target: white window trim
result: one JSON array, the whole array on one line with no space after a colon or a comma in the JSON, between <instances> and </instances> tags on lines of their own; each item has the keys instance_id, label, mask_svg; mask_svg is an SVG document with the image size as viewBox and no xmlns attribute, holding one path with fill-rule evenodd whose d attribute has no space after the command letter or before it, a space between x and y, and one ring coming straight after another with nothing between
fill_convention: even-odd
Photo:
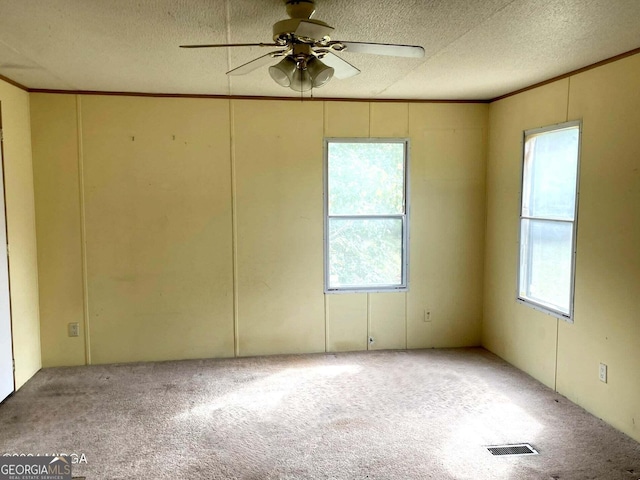
<instances>
[{"instance_id":1,"label":"white window trim","mask_svg":"<svg viewBox=\"0 0 640 480\"><path fill-rule=\"evenodd\" d=\"M324 220L323 243L324 267L324 294L331 294L409 292L409 256L410 230L409 226L410 210L409 200L410 196L409 180L410 148L409 138L382 138L360 137L342 137L338 138L325 138L323 152L323 198ZM329 268L328 229L329 225L328 198L328 147L330 143L404 143L404 214L380 215L341 215L333 217L348 218L403 218L402 229L403 234L402 243L403 252L402 271L402 285L378 285L371 287L347 287L329 288Z\"/></svg>"},{"instance_id":2,"label":"white window trim","mask_svg":"<svg viewBox=\"0 0 640 480\"><path fill-rule=\"evenodd\" d=\"M575 282L577 242L578 211L579 205L580 183L580 168L582 137L582 120L575 120L551 125L534 129L527 130L523 132L521 144L521 168L520 191L520 199L518 217L518 258L516 282L516 301L519 303L552 316L566 321L570 323L574 323L575 293ZM574 127L578 126L578 149L576 170L576 189L572 235L571 268L569 310L568 314L527 298L521 298L520 292L522 242L521 234L522 228L522 220L530 217L526 217L522 215L522 205L524 198L524 180L525 170L524 166L525 152L525 145L527 136Z\"/></svg>"}]
</instances>

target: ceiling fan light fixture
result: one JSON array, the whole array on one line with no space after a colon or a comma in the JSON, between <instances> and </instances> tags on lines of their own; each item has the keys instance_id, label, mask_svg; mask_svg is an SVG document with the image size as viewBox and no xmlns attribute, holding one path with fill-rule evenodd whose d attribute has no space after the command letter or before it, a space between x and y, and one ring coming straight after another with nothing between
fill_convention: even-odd
<instances>
[{"instance_id":1,"label":"ceiling fan light fixture","mask_svg":"<svg viewBox=\"0 0 640 480\"><path fill-rule=\"evenodd\" d=\"M309 73L306 69L297 69L294 73L291 79L291 83L290 88L295 91L300 92L308 91L313 87L313 83L311 77Z\"/></svg>"},{"instance_id":2,"label":"ceiling fan light fixture","mask_svg":"<svg viewBox=\"0 0 640 480\"><path fill-rule=\"evenodd\" d=\"M287 56L275 65L269 67L269 74L275 82L284 87L288 87L292 85L292 80L297 70L297 63L291 57Z\"/></svg>"},{"instance_id":3,"label":"ceiling fan light fixture","mask_svg":"<svg viewBox=\"0 0 640 480\"><path fill-rule=\"evenodd\" d=\"M311 57L307 63L307 70L311 78L313 88L318 88L324 85L330 81L334 74L334 68L325 65L322 61L315 57Z\"/></svg>"},{"instance_id":4,"label":"ceiling fan light fixture","mask_svg":"<svg viewBox=\"0 0 640 480\"><path fill-rule=\"evenodd\" d=\"M289 18L276 22L273 26L273 43L237 43L215 44L181 45L182 48L273 47L277 49L227 71L227 75L233 76L244 75L272 62L275 57L281 59L277 64L269 67L269 74L276 83L284 87L288 87L297 92L302 92L321 87L328 83L334 76L339 79L349 78L360 73L360 70L334 53L342 51L399 57L422 58L425 53L423 46L413 45L389 44L332 40L330 35L335 29L323 21L311 18L315 11L315 0L284 0Z\"/></svg>"}]
</instances>

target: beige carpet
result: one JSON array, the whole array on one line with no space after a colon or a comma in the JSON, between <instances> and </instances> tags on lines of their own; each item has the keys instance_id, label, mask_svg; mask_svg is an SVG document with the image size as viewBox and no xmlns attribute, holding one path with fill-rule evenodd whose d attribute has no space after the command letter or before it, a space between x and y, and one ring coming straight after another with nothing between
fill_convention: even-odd
<instances>
[{"instance_id":1,"label":"beige carpet","mask_svg":"<svg viewBox=\"0 0 640 480\"><path fill-rule=\"evenodd\" d=\"M640 445L483 349L409 351L305 355L45 369L0 407L0 453L72 453L86 456L87 463L75 464L73 474L91 479L377 479L381 480L432 479L509 480L513 479L640 480ZM485 445L528 442L541 453L536 456L494 457L486 450Z\"/></svg>"}]
</instances>

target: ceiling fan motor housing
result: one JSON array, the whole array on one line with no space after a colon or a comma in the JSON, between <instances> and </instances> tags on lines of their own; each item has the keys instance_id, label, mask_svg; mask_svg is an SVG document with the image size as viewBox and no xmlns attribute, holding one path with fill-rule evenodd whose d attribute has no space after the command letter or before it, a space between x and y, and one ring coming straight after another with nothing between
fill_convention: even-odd
<instances>
[{"instance_id":1,"label":"ceiling fan motor housing","mask_svg":"<svg viewBox=\"0 0 640 480\"><path fill-rule=\"evenodd\" d=\"M315 10L315 4L314 0L285 0L287 14L288 14L290 18L305 19L309 19L314 14Z\"/></svg>"}]
</instances>

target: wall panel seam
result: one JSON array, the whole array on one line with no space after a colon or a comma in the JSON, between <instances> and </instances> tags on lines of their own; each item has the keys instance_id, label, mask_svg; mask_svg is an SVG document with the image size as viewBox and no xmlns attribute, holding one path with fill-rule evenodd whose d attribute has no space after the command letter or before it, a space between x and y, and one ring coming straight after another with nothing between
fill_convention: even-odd
<instances>
[{"instance_id":1,"label":"wall panel seam","mask_svg":"<svg viewBox=\"0 0 640 480\"><path fill-rule=\"evenodd\" d=\"M568 77L567 88L566 110L566 116L565 121L568 122L569 120L570 98L571 86L571 77Z\"/></svg>"},{"instance_id":2,"label":"wall panel seam","mask_svg":"<svg viewBox=\"0 0 640 480\"><path fill-rule=\"evenodd\" d=\"M325 353L329 352L329 331L328 310L327 305L328 299L326 293L324 296L324 310L325 332Z\"/></svg>"},{"instance_id":3,"label":"wall panel seam","mask_svg":"<svg viewBox=\"0 0 640 480\"><path fill-rule=\"evenodd\" d=\"M405 326L404 324L405 330L405 349L408 349L408 293L404 293L404 320Z\"/></svg>"},{"instance_id":4,"label":"wall panel seam","mask_svg":"<svg viewBox=\"0 0 640 480\"><path fill-rule=\"evenodd\" d=\"M325 333L325 352L330 352L330 325L328 317L328 298L326 294L324 294L324 311ZM326 242L324 237L326 233L326 224L325 226L326 218L326 211L324 211L326 203L325 194L325 168L326 169L324 156L325 152L323 152L323 206L323 229L325 229L323 232L323 258L325 254ZM323 101L323 141L327 134L327 123L328 119L327 114L327 103ZM324 257L323 260L323 268L326 268L326 260ZM323 282L325 282L325 278L326 272L323 271Z\"/></svg>"},{"instance_id":5,"label":"wall panel seam","mask_svg":"<svg viewBox=\"0 0 640 480\"><path fill-rule=\"evenodd\" d=\"M33 174L34 167L33 156L33 146L30 142L31 169L33 192L33 204L34 208L33 223L33 230L35 238L36 256L35 255L36 267L36 274L35 278L36 288L36 317L38 329L37 342L40 355L39 369L42 368L42 349L40 303L40 283L39 269L37 259L37 217L35 213L35 207L36 203L35 194L35 178ZM28 93L27 96L28 108L27 110L30 138L32 138L31 97ZM13 340L12 342L12 353L15 363L15 352L13 352ZM5 199L5 223L6 221L6 197ZM9 242L8 231L7 232L6 239L7 243ZM10 282L10 278L9 281L9 292L11 296ZM14 369L14 387L15 385L15 367ZM11 312L11 305L10 308L10 319L12 319ZM2 129L0 124L0 130Z\"/></svg>"},{"instance_id":6,"label":"wall panel seam","mask_svg":"<svg viewBox=\"0 0 640 480\"><path fill-rule=\"evenodd\" d=\"M90 330L89 306L88 291L88 274L87 259L86 236L86 215L84 173L84 160L83 141L82 118L82 97L76 94L76 121L78 161L79 202L80 212L80 232L81 250L82 272L83 303L85 354L85 364L91 365Z\"/></svg>"},{"instance_id":7,"label":"wall panel seam","mask_svg":"<svg viewBox=\"0 0 640 480\"><path fill-rule=\"evenodd\" d=\"M233 100L229 100L228 104L229 126L230 170L231 192L231 224L232 246L232 286L233 308L233 325L234 347L234 357L240 356L239 333L239 321L238 280L238 246L237 241L238 237L237 232L237 209L236 170L235 137L234 132L235 124L234 107Z\"/></svg>"},{"instance_id":8,"label":"wall panel seam","mask_svg":"<svg viewBox=\"0 0 640 480\"><path fill-rule=\"evenodd\" d=\"M367 350L370 350L370 344L369 339L372 335L371 328L371 298L370 293L367 293L367 337L366 342L367 346Z\"/></svg>"},{"instance_id":9,"label":"wall panel seam","mask_svg":"<svg viewBox=\"0 0 640 480\"><path fill-rule=\"evenodd\" d=\"M554 391L558 391L557 385L558 373L558 363L559 341L559 325L560 319L556 318L556 334L555 357L554 380Z\"/></svg>"}]
</instances>

